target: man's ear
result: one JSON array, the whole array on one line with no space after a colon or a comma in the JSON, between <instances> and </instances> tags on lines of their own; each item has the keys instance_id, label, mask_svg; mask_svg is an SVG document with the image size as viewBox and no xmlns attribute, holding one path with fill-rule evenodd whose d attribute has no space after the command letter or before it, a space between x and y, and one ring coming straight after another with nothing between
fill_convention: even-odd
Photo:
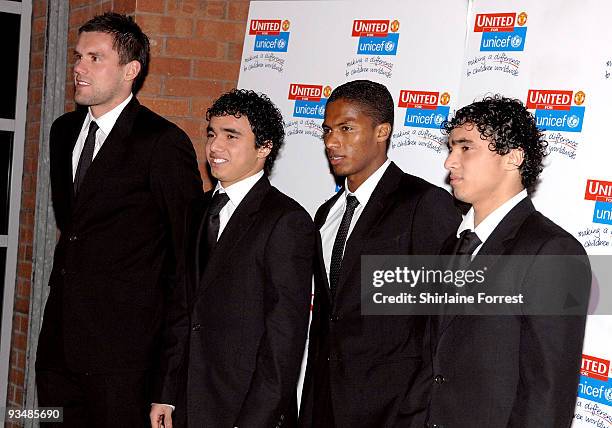
<instances>
[{"instance_id":1,"label":"man's ear","mask_svg":"<svg viewBox=\"0 0 612 428\"><path fill-rule=\"evenodd\" d=\"M524 160L524 152L522 148L517 148L515 149L511 149L509 153L506 155L507 159L506 164L509 170L519 169L522 164L523 164Z\"/></svg>"},{"instance_id":2,"label":"man's ear","mask_svg":"<svg viewBox=\"0 0 612 428\"><path fill-rule=\"evenodd\" d=\"M125 80L129 81L133 81L138 76L141 71L142 66L141 65L139 61L133 60L126 64L125 69Z\"/></svg>"},{"instance_id":3,"label":"man's ear","mask_svg":"<svg viewBox=\"0 0 612 428\"><path fill-rule=\"evenodd\" d=\"M272 141L268 140L267 139L262 146L257 148L257 153L258 151L257 157L261 159L267 157L270 153L273 146L273 145Z\"/></svg>"},{"instance_id":4,"label":"man's ear","mask_svg":"<svg viewBox=\"0 0 612 428\"><path fill-rule=\"evenodd\" d=\"M378 125L377 125L375 129L376 134L378 143L379 142L386 143L386 142L390 137L392 127L391 127L390 123L382 123Z\"/></svg>"}]
</instances>

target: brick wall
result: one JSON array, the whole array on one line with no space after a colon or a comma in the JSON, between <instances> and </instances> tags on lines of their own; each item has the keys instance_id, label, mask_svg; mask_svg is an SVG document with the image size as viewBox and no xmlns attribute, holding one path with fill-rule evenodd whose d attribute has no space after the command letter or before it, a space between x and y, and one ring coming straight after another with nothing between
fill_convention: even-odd
<instances>
[{"instance_id":1,"label":"brick wall","mask_svg":"<svg viewBox=\"0 0 612 428\"><path fill-rule=\"evenodd\" d=\"M249 0L70 0L70 9L68 43L68 62L66 72L66 111L74 110L72 74L72 51L76 42L78 27L93 16L110 10L135 16L137 22L150 37L152 51L149 75L138 97L143 104L174 122L186 131L194 143L205 185L210 187L203 151L205 132L204 113L214 99L237 84L242 47L249 5ZM32 253L37 165L43 80L47 0L33 0L33 12L26 137L20 222L17 276L14 311L7 405L13 407L23 407L25 398L24 389L30 298L32 279Z\"/></svg>"},{"instance_id":2,"label":"brick wall","mask_svg":"<svg viewBox=\"0 0 612 428\"><path fill-rule=\"evenodd\" d=\"M236 86L237 82L249 4L247 0L208 1L198 0L138 0L136 4L136 21L150 37L152 46L152 58L148 77L139 95L141 102L176 123L187 132L194 144L198 157L203 178L209 182L205 166L204 149L205 127L205 111L220 94Z\"/></svg>"},{"instance_id":3,"label":"brick wall","mask_svg":"<svg viewBox=\"0 0 612 428\"><path fill-rule=\"evenodd\" d=\"M38 150L41 119L41 108L43 84L44 54L46 40L47 0L34 0L31 33L31 49L29 66L28 103L26 117L26 133L25 140L21 206L20 217L16 283L8 380L7 406L16 407L23 407L25 397L24 390L30 299L33 266L32 265L36 185L38 161Z\"/></svg>"}]
</instances>

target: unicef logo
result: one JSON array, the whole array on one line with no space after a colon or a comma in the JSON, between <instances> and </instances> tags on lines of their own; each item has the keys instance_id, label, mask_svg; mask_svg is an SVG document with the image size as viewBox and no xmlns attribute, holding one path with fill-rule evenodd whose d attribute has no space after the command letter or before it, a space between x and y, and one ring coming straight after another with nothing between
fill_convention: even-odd
<instances>
[{"instance_id":1,"label":"unicef logo","mask_svg":"<svg viewBox=\"0 0 612 428\"><path fill-rule=\"evenodd\" d=\"M512 37L510 43L513 48L517 48L521 46L523 40L522 37L517 34Z\"/></svg>"},{"instance_id":2,"label":"unicef logo","mask_svg":"<svg viewBox=\"0 0 612 428\"><path fill-rule=\"evenodd\" d=\"M441 114L437 114L434 119L435 124L437 125L441 125L446 118L445 116Z\"/></svg>"},{"instance_id":3,"label":"unicef logo","mask_svg":"<svg viewBox=\"0 0 612 428\"><path fill-rule=\"evenodd\" d=\"M612 402L612 388L608 388L605 392L604 394L606 399L611 402Z\"/></svg>"},{"instance_id":4,"label":"unicef logo","mask_svg":"<svg viewBox=\"0 0 612 428\"><path fill-rule=\"evenodd\" d=\"M390 52L392 52L393 51L395 47L395 43L392 41L386 41L384 47L385 51Z\"/></svg>"},{"instance_id":5,"label":"unicef logo","mask_svg":"<svg viewBox=\"0 0 612 428\"><path fill-rule=\"evenodd\" d=\"M318 115L322 117L324 116L325 111L325 107L321 105L321 106L318 107L317 112L318 110Z\"/></svg>"},{"instance_id":6,"label":"unicef logo","mask_svg":"<svg viewBox=\"0 0 612 428\"><path fill-rule=\"evenodd\" d=\"M580 118L576 115L571 115L568 119L567 123L570 128L576 128L579 124L580 122Z\"/></svg>"},{"instance_id":7,"label":"unicef logo","mask_svg":"<svg viewBox=\"0 0 612 428\"><path fill-rule=\"evenodd\" d=\"M283 38L279 38L278 41L278 48L283 49L285 48L287 42Z\"/></svg>"}]
</instances>

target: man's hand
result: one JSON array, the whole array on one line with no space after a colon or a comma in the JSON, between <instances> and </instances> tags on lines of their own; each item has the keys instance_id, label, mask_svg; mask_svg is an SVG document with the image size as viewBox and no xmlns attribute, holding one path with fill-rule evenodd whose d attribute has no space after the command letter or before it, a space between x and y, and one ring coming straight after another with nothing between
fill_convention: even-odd
<instances>
[{"instance_id":1,"label":"man's hand","mask_svg":"<svg viewBox=\"0 0 612 428\"><path fill-rule=\"evenodd\" d=\"M154 428L172 428L172 417L171 415L173 410L170 405L162 404L152 404L150 414L151 427Z\"/></svg>"}]
</instances>

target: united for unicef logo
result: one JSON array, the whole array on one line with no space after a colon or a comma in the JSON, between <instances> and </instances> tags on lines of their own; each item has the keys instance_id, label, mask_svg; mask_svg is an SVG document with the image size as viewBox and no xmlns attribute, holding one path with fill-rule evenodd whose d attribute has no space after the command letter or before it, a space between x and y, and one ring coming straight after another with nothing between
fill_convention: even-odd
<instances>
[{"instance_id":1,"label":"united for unicef logo","mask_svg":"<svg viewBox=\"0 0 612 428\"><path fill-rule=\"evenodd\" d=\"M580 123L580 118L576 115L571 115L568 119L567 123L570 128L576 128Z\"/></svg>"},{"instance_id":2,"label":"united for unicef logo","mask_svg":"<svg viewBox=\"0 0 612 428\"><path fill-rule=\"evenodd\" d=\"M522 45L523 39L520 35L516 34L511 38L511 46L514 48L518 48Z\"/></svg>"}]
</instances>

